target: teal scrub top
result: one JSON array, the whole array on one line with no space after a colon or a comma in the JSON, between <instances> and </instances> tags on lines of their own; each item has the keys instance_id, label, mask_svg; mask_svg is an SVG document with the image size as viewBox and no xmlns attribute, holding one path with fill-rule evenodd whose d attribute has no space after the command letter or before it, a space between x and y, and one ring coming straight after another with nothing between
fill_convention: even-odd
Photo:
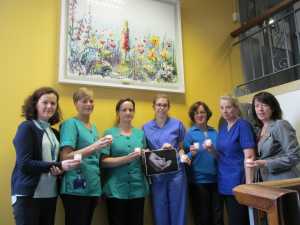
<instances>
[{"instance_id":1,"label":"teal scrub top","mask_svg":"<svg viewBox=\"0 0 300 225\"><path fill-rule=\"evenodd\" d=\"M72 170L64 172L61 184L61 194L65 194L81 196L99 196L102 194L100 177L99 160L101 155L100 151L97 151L87 157L83 157L79 168ZM81 149L88 146L92 144L99 139L99 134L94 123L90 129L85 126L83 122L75 118L71 118L63 122L60 128L60 150L67 146L71 147L76 150Z\"/></svg>"},{"instance_id":2,"label":"teal scrub top","mask_svg":"<svg viewBox=\"0 0 300 225\"><path fill-rule=\"evenodd\" d=\"M142 168L142 162L140 158L127 164L116 167L110 168L105 168L105 176L106 181L103 190L106 196L110 198L127 199L140 198L144 197L148 194L149 190L148 184ZM137 147L144 149L146 145L144 133L142 130L136 128L132 128L132 132L130 136L125 136L120 133L120 128L114 127L105 131L105 135L111 134L113 137L113 141L111 145L101 152L102 154L110 157L118 157L127 155L133 151Z\"/></svg>"}]
</instances>

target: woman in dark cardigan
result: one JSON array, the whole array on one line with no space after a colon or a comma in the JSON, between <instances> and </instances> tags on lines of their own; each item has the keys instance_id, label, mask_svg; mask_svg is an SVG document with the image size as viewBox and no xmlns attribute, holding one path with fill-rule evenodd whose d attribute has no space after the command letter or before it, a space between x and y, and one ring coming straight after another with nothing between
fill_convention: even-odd
<instances>
[{"instance_id":1,"label":"woman in dark cardigan","mask_svg":"<svg viewBox=\"0 0 300 225\"><path fill-rule=\"evenodd\" d=\"M43 87L36 90L26 99L22 109L22 115L26 120L21 123L18 128L13 142L16 153L16 161L12 176L11 186L12 190L12 203L14 216L16 225L54 225L56 205L57 193L57 176L63 173L64 170L69 170L76 167L80 164L80 160L65 160L58 163L58 151L59 145L58 138L58 132L50 126L60 121L60 111L58 103L59 97L58 93L53 89L49 87Z\"/></svg>"}]
</instances>

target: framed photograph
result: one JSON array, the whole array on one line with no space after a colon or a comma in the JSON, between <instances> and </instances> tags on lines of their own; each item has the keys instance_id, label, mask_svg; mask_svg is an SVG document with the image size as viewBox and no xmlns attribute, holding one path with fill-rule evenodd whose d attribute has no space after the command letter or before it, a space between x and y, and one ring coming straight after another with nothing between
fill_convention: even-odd
<instances>
[{"instance_id":1,"label":"framed photograph","mask_svg":"<svg viewBox=\"0 0 300 225\"><path fill-rule=\"evenodd\" d=\"M144 152L144 162L146 175L149 176L156 174L168 173L173 172L178 170L179 168L177 157L177 153L175 149L171 149L173 150L159 150Z\"/></svg>"},{"instance_id":2,"label":"framed photograph","mask_svg":"<svg viewBox=\"0 0 300 225\"><path fill-rule=\"evenodd\" d=\"M184 93L184 75L182 49L180 8L180 0L61 0L61 21L59 75L59 82L115 87Z\"/></svg>"}]
</instances>

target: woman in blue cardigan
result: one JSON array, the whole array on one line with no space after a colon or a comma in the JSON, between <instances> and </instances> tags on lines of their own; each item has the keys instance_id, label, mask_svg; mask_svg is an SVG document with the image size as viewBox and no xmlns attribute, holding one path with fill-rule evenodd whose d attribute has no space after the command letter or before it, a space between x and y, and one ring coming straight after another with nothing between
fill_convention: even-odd
<instances>
[{"instance_id":1,"label":"woman in blue cardigan","mask_svg":"<svg viewBox=\"0 0 300 225\"><path fill-rule=\"evenodd\" d=\"M27 224L34 225L53 225L55 217L56 201L58 193L57 188L57 176L63 173L64 170L69 170L79 166L80 160L65 160L58 163L58 151L59 147L58 136L58 132L50 126L60 121L60 111L58 103L59 97L58 93L53 89L49 87L43 87L36 90L26 99L22 109L22 115L26 120L22 122L19 126L13 142L16 152L16 161L12 176L12 203L14 216L16 225L23 225Z\"/></svg>"}]
</instances>

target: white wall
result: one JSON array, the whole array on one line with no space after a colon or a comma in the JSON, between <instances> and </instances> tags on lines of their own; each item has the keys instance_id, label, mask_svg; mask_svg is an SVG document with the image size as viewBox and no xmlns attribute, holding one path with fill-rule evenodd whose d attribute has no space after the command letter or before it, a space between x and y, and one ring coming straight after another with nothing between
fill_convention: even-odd
<instances>
[{"instance_id":1,"label":"white wall","mask_svg":"<svg viewBox=\"0 0 300 225\"><path fill-rule=\"evenodd\" d=\"M298 139L300 142L300 90L296 90L298 91L294 91L288 92L283 94L275 95L280 104L281 107L283 111L283 118L289 121L296 130Z\"/></svg>"}]
</instances>

